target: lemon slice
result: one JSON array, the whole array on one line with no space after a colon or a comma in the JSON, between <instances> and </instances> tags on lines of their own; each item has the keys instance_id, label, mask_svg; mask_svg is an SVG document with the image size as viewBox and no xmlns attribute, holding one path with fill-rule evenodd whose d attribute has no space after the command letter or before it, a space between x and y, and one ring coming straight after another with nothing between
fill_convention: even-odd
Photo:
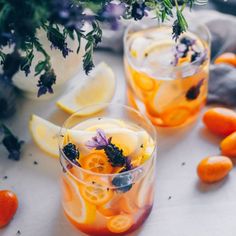
<instances>
[{"instance_id":1,"label":"lemon slice","mask_svg":"<svg viewBox=\"0 0 236 236\"><path fill-rule=\"evenodd\" d=\"M151 40L144 37L140 37L140 36L134 39L133 40L130 50L131 56L135 58L139 61L141 61L141 59L143 59L145 54L144 49L150 45Z\"/></svg>"},{"instance_id":2,"label":"lemon slice","mask_svg":"<svg viewBox=\"0 0 236 236\"><path fill-rule=\"evenodd\" d=\"M129 129L125 128L114 128L110 129L104 129L107 138L112 137L112 143L114 144L123 150L124 154L124 155L129 156L137 155L137 153L140 149L141 145L145 142L148 134L144 131L133 131ZM97 135L95 131L89 131L75 130L71 129L73 130L68 130L68 136L70 141L78 146L80 151L85 154L86 154L90 151L85 146L86 141L93 139L91 138Z\"/></svg>"},{"instance_id":3,"label":"lemon slice","mask_svg":"<svg viewBox=\"0 0 236 236\"><path fill-rule=\"evenodd\" d=\"M149 196L149 192L150 188L153 188L152 183L153 185L154 173L154 166L150 166L152 167L148 170L147 169L146 175L143 180L142 179L141 185L139 189L137 198L136 199L136 204L139 208L143 208L147 203L147 200Z\"/></svg>"},{"instance_id":4,"label":"lemon slice","mask_svg":"<svg viewBox=\"0 0 236 236\"><path fill-rule=\"evenodd\" d=\"M82 224L92 224L94 221L96 217L96 206L84 200L79 190L79 186L77 182L69 174L65 174L67 175L64 175L63 179L66 183L67 189L63 190L66 192L66 191L70 191L71 196L71 200L70 198L69 201L64 200L63 203L63 207L65 211L69 218L70 218L77 223Z\"/></svg>"},{"instance_id":5,"label":"lemon slice","mask_svg":"<svg viewBox=\"0 0 236 236\"><path fill-rule=\"evenodd\" d=\"M89 119L82 122L73 127L74 130L79 130L96 131L98 128L106 130L108 129L125 127L125 122L121 120L117 119L103 117L99 117L97 118Z\"/></svg>"},{"instance_id":6,"label":"lemon slice","mask_svg":"<svg viewBox=\"0 0 236 236\"><path fill-rule=\"evenodd\" d=\"M49 154L50 156L57 157L59 156L58 139L58 135L60 131L60 127L46 120L35 115L32 115L32 116L29 123L29 128L34 141L39 147L42 150Z\"/></svg>"},{"instance_id":7,"label":"lemon slice","mask_svg":"<svg viewBox=\"0 0 236 236\"><path fill-rule=\"evenodd\" d=\"M173 44L173 41L171 40L165 40L167 39L163 40L155 41L154 43L150 43L144 51L144 55L146 55L150 53L153 53L158 52L159 55L161 49L161 52L163 49L163 51L167 49L172 48Z\"/></svg>"},{"instance_id":8,"label":"lemon slice","mask_svg":"<svg viewBox=\"0 0 236 236\"><path fill-rule=\"evenodd\" d=\"M106 103L111 101L115 92L115 77L114 73L110 67L102 61L91 73L90 76L86 79L84 83L75 88L70 92L57 101L57 105L63 110L71 114L78 111L81 108L85 106L101 103ZM80 115L87 115L95 113L103 109L105 105L95 105L97 106L92 106L76 114Z\"/></svg>"}]
</instances>

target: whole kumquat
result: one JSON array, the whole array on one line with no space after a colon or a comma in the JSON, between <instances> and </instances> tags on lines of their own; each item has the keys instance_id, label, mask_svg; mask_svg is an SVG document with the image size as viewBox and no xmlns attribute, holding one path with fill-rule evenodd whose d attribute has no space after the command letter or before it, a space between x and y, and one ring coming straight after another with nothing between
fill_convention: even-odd
<instances>
[{"instance_id":1,"label":"whole kumquat","mask_svg":"<svg viewBox=\"0 0 236 236\"><path fill-rule=\"evenodd\" d=\"M233 133L225 138L221 143L220 146L222 154L230 157L236 157L236 132Z\"/></svg>"},{"instance_id":2,"label":"whole kumquat","mask_svg":"<svg viewBox=\"0 0 236 236\"><path fill-rule=\"evenodd\" d=\"M224 53L217 57L215 61L215 64L226 63L224 64L229 64L235 66L236 66L236 54L229 52L225 52L227 53Z\"/></svg>"},{"instance_id":3,"label":"whole kumquat","mask_svg":"<svg viewBox=\"0 0 236 236\"><path fill-rule=\"evenodd\" d=\"M197 173L200 179L204 182L209 183L213 183L221 180L222 179L229 173L233 166L232 162L228 157L224 156L211 156L203 159L199 164L197 168Z\"/></svg>"},{"instance_id":4,"label":"whole kumquat","mask_svg":"<svg viewBox=\"0 0 236 236\"><path fill-rule=\"evenodd\" d=\"M204 116L203 117L203 121L207 128L214 133L218 135L228 135L236 131L236 112L230 109L226 108L216 107L218 108L212 108L205 112Z\"/></svg>"},{"instance_id":5,"label":"whole kumquat","mask_svg":"<svg viewBox=\"0 0 236 236\"><path fill-rule=\"evenodd\" d=\"M18 200L15 194L12 192L8 190L1 190L0 193L0 228L1 228L7 225L11 220L15 214L17 210L18 206Z\"/></svg>"}]
</instances>

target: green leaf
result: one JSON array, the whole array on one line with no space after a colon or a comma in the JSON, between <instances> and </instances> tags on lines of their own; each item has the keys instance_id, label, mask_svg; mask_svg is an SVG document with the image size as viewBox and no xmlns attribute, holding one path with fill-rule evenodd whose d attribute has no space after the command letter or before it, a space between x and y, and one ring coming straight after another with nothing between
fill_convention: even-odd
<instances>
[{"instance_id":1,"label":"green leaf","mask_svg":"<svg viewBox=\"0 0 236 236\"><path fill-rule=\"evenodd\" d=\"M26 67L30 67L32 63L33 57L34 59L33 51L33 49L31 52L24 57L22 61L21 65L20 69L21 67L21 70L25 70Z\"/></svg>"},{"instance_id":2,"label":"green leaf","mask_svg":"<svg viewBox=\"0 0 236 236\"><path fill-rule=\"evenodd\" d=\"M39 75L42 71L46 69L47 62L45 61L42 61L38 62L38 63L35 68L35 76Z\"/></svg>"},{"instance_id":3,"label":"green leaf","mask_svg":"<svg viewBox=\"0 0 236 236\"><path fill-rule=\"evenodd\" d=\"M76 32L77 36L78 45L77 49L76 53L77 51L77 55L79 53L81 44L81 39L82 37L80 32Z\"/></svg>"},{"instance_id":4,"label":"green leaf","mask_svg":"<svg viewBox=\"0 0 236 236\"><path fill-rule=\"evenodd\" d=\"M6 54L1 51L0 50L1 63L3 63L5 59L6 55Z\"/></svg>"}]
</instances>

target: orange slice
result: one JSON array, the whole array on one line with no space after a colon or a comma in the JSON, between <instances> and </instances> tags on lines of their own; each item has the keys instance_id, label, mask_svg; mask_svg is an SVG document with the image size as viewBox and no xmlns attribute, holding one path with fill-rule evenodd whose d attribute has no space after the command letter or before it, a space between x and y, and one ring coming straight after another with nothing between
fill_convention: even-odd
<instances>
[{"instance_id":1,"label":"orange slice","mask_svg":"<svg viewBox=\"0 0 236 236\"><path fill-rule=\"evenodd\" d=\"M107 217L110 217L118 214L120 212L116 209L112 209L111 207L104 205L100 206L98 206L97 209L101 214Z\"/></svg>"},{"instance_id":2,"label":"orange slice","mask_svg":"<svg viewBox=\"0 0 236 236\"><path fill-rule=\"evenodd\" d=\"M119 201L119 206L122 212L123 211L124 213L131 214L132 214L137 211L137 207L135 206L134 202L130 197L126 196L122 196Z\"/></svg>"},{"instance_id":3,"label":"orange slice","mask_svg":"<svg viewBox=\"0 0 236 236\"><path fill-rule=\"evenodd\" d=\"M146 176L143 179L139 185L138 192L136 197L135 202L138 208L142 209L143 208L150 203L149 202L148 200L149 198L150 189L153 188L154 182L155 173L154 172L154 166L150 166L152 167L146 172Z\"/></svg>"},{"instance_id":4,"label":"orange slice","mask_svg":"<svg viewBox=\"0 0 236 236\"><path fill-rule=\"evenodd\" d=\"M107 223L107 227L109 230L110 231L114 233L122 233L128 230L133 224L133 218L129 215L117 215L110 218Z\"/></svg>"},{"instance_id":5,"label":"orange slice","mask_svg":"<svg viewBox=\"0 0 236 236\"><path fill-rule=\"evenodd\" d=\"M63 205L64 209L67 215L71 218L78 223L83 224L91 224L95 221L96 215L96 206L83 199L79 191L79 185L69 174L65 174L63 177L63 198L64 196Z\"/></svg>"},{"instance_id":6,"label":"orange slice","mask_svg":"<svg viewBox=\"0 0 236 236\"><path fill-rule=\"evenodd\" d=\"M191 112L188 108L184 107L174 107L176 108L169 109L164 112L161 114L161 118L163 121L165 125L172 126L177 126L182 124L186 122L189 117L191 117Z\"/></svg>"},{"instance_id":7,"label":"orange slice","mask_svg":"<svg viewBox=\"0 0 236 236\"><path fill-rule=\"evenodd\" d=\"M73 193L70 185L66 179L64 178L66 177L62 177L62 193L63 201L68 202L73 200Z\"/></svg>"},{"instance_id":8,"label":"orange slice","mask_svg":"<svg viewBox=\"0 0 236 236\"><path fill-rule=\"evenodd\" d=\"M145 91L152 91L155 87L155 80L153 79L149 76L142 72L135 72L133 75L135 84L141 89Z\"/></svg>"},{"instance_id":9,"label":"orange slice","mask_svg":"<svg viewBox=\"0 0 236 236\"><path fill-rule=\"evenodd\" d=\"M94 152L96 153L92 153L87 156L83 157L80 161L82 168L89 170L96 173L100 173L107 174L112 173L113 169L113 168L109 162L107 157L102 153L100 153Z\"/></svg>"},{"instance_id":10,"label":"orange slice","mask_svg":"<svg viewBox=\"0 0 236 236\"><path fill-rule=\"evenodd\" d=\"M108 183L102 180L101 178L93 176L91 176L85 180L88 184L80 184L80 192L83 198L90 203L96 205L96 206L105 204L111 200L113 196L113 191L107 187Z\"/></svg>"},{"instance_id":11,"label":"orange slice","mask_svg":"<svg viewBox=\"0 0 236 236\"><path fill-rule=\"evenodd\" d=\"M219 57L217 57L214 63L217 64L224 63L229 64L235 66L236 66L236 54L229 52L221 54Z\"/></svg>"},{"instance_id":12,"label":"orange slice","mask_svg":"<svg viewBox=\"0 0 236 236\"><path fill-rule=\"evenodd\" d=\"M159 116L152 116L148 113L146 111L146 114L147 116L154 126L164 126L163 122Z\"/></svg>"}]
</instances>

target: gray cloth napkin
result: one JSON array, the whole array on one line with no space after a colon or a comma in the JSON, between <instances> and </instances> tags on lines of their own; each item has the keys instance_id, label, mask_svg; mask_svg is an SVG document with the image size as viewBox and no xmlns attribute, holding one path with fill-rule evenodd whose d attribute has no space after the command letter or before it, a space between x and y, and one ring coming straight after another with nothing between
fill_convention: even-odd
<instances>
[{"instance_id":1,"label":"gray cloth napkin","mask_svg":"<svg viewBox=\"0 0 236 236\"><path fill-rule=\"evenodd\" d=\"M214 11L200 11L197 13L198 19L201 19L202 23L206 24L211 34L212 39L211 52L212 63L216 57L225 52L231 52L236 53L236 17L230 15L224 14ZM208 104L217 104L229 106L236 107L236 67L231 66L226 64L220 64L216 65L212 64L210 67L210 76L209 83L208 100Z\"/></svg>"},{"instance_id":2,"label":"gray cloth napkin","mask_svg":"<svg viewBox=\"0 0 236 236\"><path fill-rule=\"evenodd\" d=\"M224 64L218 64L216 65L212 65L210 69L210 78L209 85L208 100L208 104L219 104L234 107L236 107L236 68L232 66Z\"/></svg>"}]
</instances>

